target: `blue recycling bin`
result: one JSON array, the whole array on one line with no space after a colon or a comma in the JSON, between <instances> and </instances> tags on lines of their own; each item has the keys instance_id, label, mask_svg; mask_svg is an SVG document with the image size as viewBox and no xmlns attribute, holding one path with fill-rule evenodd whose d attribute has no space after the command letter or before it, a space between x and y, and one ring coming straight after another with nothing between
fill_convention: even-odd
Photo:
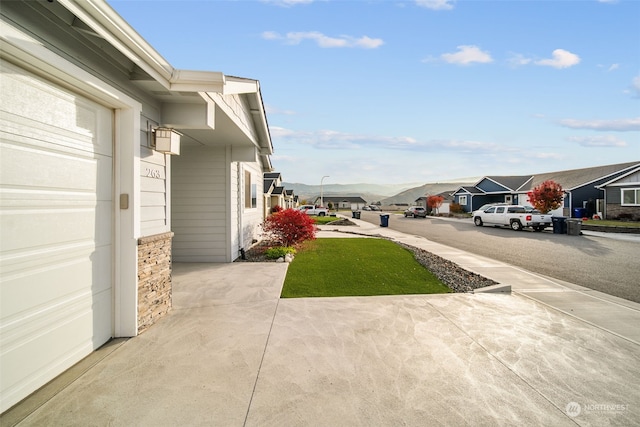
<instances>
[{"instance_id":1,"label":"blue recycling bin","mask_svg":"<svg viewBox=\"0 0 640 427\"><path fill-rule=\"evenodd\" d=\"M388 227L389 217L389 215L387 214L381 214L380 217L380 226L383 227Z\"/></svg>"},{"instance_id":2,"label":"blue recycling bin","mask_svg":"<svg viewBox=\"0 0 640 427\"><path fill-rule=\"evenodd\" d=\"M585 217L586 213L586 209L584 208L574 208L573 211L573 217L576 218L581 218Z\"/></svg>"},{"instance_id":3,"label":"blue recycling bin","mask_svg":"<svg viewBox=\"0 0 640 427\"><path fill-rule=\"evenodd\" d=\"M567 218L565 217L553 216L552 218L553 234L567 234Z\"/></svg>"}]
</instances>

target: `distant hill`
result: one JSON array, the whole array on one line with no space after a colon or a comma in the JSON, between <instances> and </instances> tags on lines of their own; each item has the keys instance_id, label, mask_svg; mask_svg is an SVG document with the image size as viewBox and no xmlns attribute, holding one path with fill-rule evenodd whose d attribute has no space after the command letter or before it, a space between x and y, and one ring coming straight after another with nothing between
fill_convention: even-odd
<instances>
[{"instance_id":1,"label":"distant hill","mask_svg":"<svg viewBox=\"0 0 640 427\"><path fill-rule=\"evenodd\" d=\"M425 196L438 194L442 192L453 192L461 186L471 186L477 182L476 180L468 182L457 182L435 183L429 183L405 190L393 196L381 200L382 205L389 205L399 203L405 203L412 205L417 198Z\"/></svg>"},{"instance_id":2,"label":"distant hill","mask_svg":"<svg viewBox=\"0 0 640 427\"><path fill-rule=\"evenodd\" d=\"M361 184L323 184L322 191L324 196L359 196L369 203L373 203L407 190L422 184L418 183L390 184L369 184L363 183ZM293 190L294 194L298 196L300 200L311 200L320 196L321 189L319 185L310 185L298 183L292 183L284 182L283 185L285 189Z\"/></svg>"},{"instance_id":3,"label":"distant hill","mask_svg":"<svg viewBox=\"0 0 640 427\"><path fill-rule=\"evenodd\" d=\"M478 179L472 179L468 181L460 182L426 183L428 184L416 183L392 184L385 185L375 184L324 184L322 190L324 196L359 196L369 203L374 203L381 202L382 205L388 205L396 203L403 203L412 204L418 197L437 194L446 191L454 191L463 185L468 186L473 185ZM290 183L284 182L283 186L287 189L293 190L294 194L298 196L300 200L306 200L311 201L320 196L320 185L310 185L298 183Z\"/></svg>"}]
</instances>

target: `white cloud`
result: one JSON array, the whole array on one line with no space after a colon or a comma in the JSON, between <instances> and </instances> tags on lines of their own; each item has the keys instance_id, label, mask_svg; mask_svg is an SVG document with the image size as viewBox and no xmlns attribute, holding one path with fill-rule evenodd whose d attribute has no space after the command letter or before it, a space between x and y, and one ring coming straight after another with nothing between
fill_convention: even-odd
<instances>
[{"instance_id":1,"label":"white cloud","mask_svg":"<svg viewBox=\"0 0 640 427\"><path fill-rule=\"evenodd\" d=\"M576 137L571 137L567 138L570 142L575 142L584 147L623 147L628 146L626 142L612 135L600 135L598 136Z\"/></svg>"},{"instance_id":2,"label":"white cloud","mask_svg":"<svg viewBox=\"0 0 640 427\"><path fill-rule=\"evenodd\" d=\"M441 54L441 59L448 63L463 65L468 65L474 63L489 63L493 61L489 53L482 51L479 47L472 45L462 45L457 47L458 51L454 53Z\"/></svg>"},{"instance_id":3,"label":"white cloud","mask_svg":"<svg viewBox=\"0 0 640 427\"><path fill-rule=\"evenodd\" d=\"M283 110L265 103L265 110L267 114L278 115L294 115L298 114L294 111L290 110Z\"/></svg>"},{"instance_id":4,"label":"white cloud","mask_svg":"<svg viewBox=\"0 0 640 427\"><path fill-rule=\"evenodd\" d=\"M579 56L563 49L557 49L552 52L552 58L535 61L536 65L546 66L550 66L558 69L567 68L578 64L581 60Z\"/></svg>"},{"instance_id":5,"label":"white cloud","mask_svg":"<svg viewBox=\"0 0 640 427\"><path fill-rule=\"evenodd\" d=\"M336 149L349 150L372 149L386 149L406 151L427 151L432 152L436 151L455 152L484 152L503 151L508 149L497 144L479 141L457 140L437 140L419 141L412 137L402 136L384 136L346 133L330 130L308 131L297 131L280 127L270 127L272 138L285 140L299 144L304 144L319 149Z\"/></svg>"},{"instance_id":6,"label":"white cloud","mask_svg":"<svg viewBox=\"0 0 640 427\"><path fill-rule=\"evenodd\" d=\"M512 53L510 57L507 61L508 62L510 66L515 67L527 65L531 63L533 59L529 58L528 58L521 54Z\"/></svg>"},{"instance_id":7,"label":"white cloud","mask_svg":"<svg viewBox=\"0 0 640 427\"><path fill-rule=\"evenodd\" d=\"M424 7L433 10L449 10L453 9L453 5L454 1L452 0L416 0L416 4L421 7Z\"/></svg>"},{"instance_id":8,"label":"white cloud","mask_svg":"<svg viewBox=\"0 0 640 427\"><path fill-rule=\"evenodd\" d=\"M615 63L617 64L613 64L606 70L609 71L613 71L619 68L619 64Z\"/></svg>"},{"instance_id":9,"label":"white cloud","mask_svg":"<svg viewBox=\"0 0 640 427\"><path fill-rule=\"evenodd\" d=\"M590 121L571 119L563 119L558 122L561 126L576 129L586 129L598 131L636 131L640 130L640 116L639 118L611 120L594 120Z\"/></svg>"},{"instance_id":10,"label":"white cloud","mask_svg":"<svg viewBox=\"0 0 640 427\"><path fill-rule=\"evenodd\" d=\"M318 46L324 48L355 48L374 49L379 47L385 43L382 39L376 39L364 36L358 38L345 35L338 37L331 37L315 31L307 32L289 32L285 36L273 31L266 31L262 33L262 38L266 40L282 40L288 44L296 45L301 43L305 40L310 40L315 41Z\"/></svg>"}]
</instances>

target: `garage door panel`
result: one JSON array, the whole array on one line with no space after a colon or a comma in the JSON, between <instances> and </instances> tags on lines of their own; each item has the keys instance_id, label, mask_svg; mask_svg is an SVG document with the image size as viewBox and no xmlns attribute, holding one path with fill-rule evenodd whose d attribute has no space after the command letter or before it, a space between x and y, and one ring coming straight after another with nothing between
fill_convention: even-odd
<instances>
[{"instance_id":1,"label":"garage door panel","mask_svg":"<svg viewBox=\"0 0 640 427\"><path fill-rule=\"evenodd\" d=\"M19 210L2 213L3 225L0 235L2 242L2 250L6 252L48 247L54 252L57 246L69 243L87 241L94 243L94 236L100 239L101 235L108 235L111 230L111 226L100 221L100 209L88 207L83 209L74 209L70 210L58 209ZM95 240L95 245L105 244L109 241L103 236L101 243L99 239Z\"/></svg>"},{"instance_id":2,"label":"garage door panel","mask_svg":"<svg viewBox=\"0 0 640 427\"><path fill-rule=\"evenodd\" d=\"M55 322L47 321L43 318L33 319L28 330L22 330L19 334L15 334L16 340L3 340L3 349L1 370L3 374L0 380L2 385L3 394L11 395L13 391L17 391L26 386L41 385L62 371L68 368L96 348L93 339L94 313L91 309L91 296L79 301L74 307L66 307L66 311L60 311L60 315ZM67 341L69 336L77 337L76 345L70 346ZM25 358L25 353L29 355L28 359Z\"/></svg>"},{"instance_id":3,"label":"garage door panel","mask_svg":"<svg viewBox=\"0 0 640 427\"><path fill-rule=\"evenodd\" d=\"M0 303L3 319L3 325L11 324L22 318L26 319L32 317L36 313L46 313L49 305L54 309L74 301L86 294L107 292L111 292L112 272L110 268L104 266L105 262L109 261L111 256L109 247L91 248L86 251L60 251L53 261L47 258L45 263L35 257L23 257L23 263L14 262L14 268L10 271L3 270L2 289L2 299ZM87 289L86 283L92 283L91 289Z\"/></svg>"},{"instance_id":4,"label":"garage door panel","mask_svg":"<svg viewBox=\"0 0 640 427\"><path fill-rule=\"evenodd\" d=\"M30 189L55 190L59 192L97 192L100 199L108 199L112 198L111 191L112 161L110 157L102 156L88 157L30 147L25 147L9 142L6 138L0 145L0 178L5 187L11 187L22 188L28 185Z\"/></svg>"}]
</instances>

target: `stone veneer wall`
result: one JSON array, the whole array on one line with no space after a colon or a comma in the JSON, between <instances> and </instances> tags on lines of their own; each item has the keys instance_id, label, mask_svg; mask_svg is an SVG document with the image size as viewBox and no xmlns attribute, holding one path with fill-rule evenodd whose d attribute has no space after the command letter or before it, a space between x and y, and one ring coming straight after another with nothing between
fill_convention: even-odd
<instances>
[{"instance_id":1,"label":"stone veneer wall","mask_svg":"<svg viewBox=\"0 0 640 427\"><path fill-rule=\"evenodd\" d=\"M173 232L140 238L138 242L138 333L142 332L151 326L171 310L172 303L171 257Z\"/></svg>"},{"instance_id":2,"label":"stone veneer wall","mask_svg":"<svg viewBox=\"0 0 640 427\"><path fill-rule=\"evenodd\" d=\"M620 214L631 215L631 219L640 220L640 207L632 206L621 206L621 204L607 203L606 208L606 219L610 219L614 220L618 218Z\"/></svg>"}]
</instances>

